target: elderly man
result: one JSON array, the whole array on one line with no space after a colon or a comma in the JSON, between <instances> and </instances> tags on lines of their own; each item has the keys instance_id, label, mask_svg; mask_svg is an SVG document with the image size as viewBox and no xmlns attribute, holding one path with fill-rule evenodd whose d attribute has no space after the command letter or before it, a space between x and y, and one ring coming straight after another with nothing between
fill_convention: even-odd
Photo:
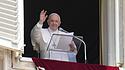
<instances>
[{"instance_id":1,"label":"elderly man","mask_svg":"<svg viewBox=\"0 0 125 70\"><path fill-rule=\"evenodd\" d=\"M66 32L61 31L58 29L61 23L61 21L60 17L57 13L53 13L48 16L47 17L46 13L47 11L42 10L40 14L40 19L38 23L34 26L31 32L31 40L33 47L33 49L40 53L40 58L48 58L49 57L49 53L45 50L47 50L47 47L50 41L52 35L55 34L63 34ZM76 47L73 46L75 46L72 41L70 45L69 43L70 49L70 51L75 52L76 52ZM47 28L42 28L42 27L44 23L47 18L48 17L47 24L48 22L49 27Z\"/></svg>"}]
</instances>

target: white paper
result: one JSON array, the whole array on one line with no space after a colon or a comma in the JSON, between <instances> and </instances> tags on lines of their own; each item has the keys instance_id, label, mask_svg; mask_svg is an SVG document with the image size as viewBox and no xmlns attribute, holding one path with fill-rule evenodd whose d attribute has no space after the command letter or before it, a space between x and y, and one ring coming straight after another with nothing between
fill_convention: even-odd
<instances>
[{"instance_id":1,"label":"white paper","mask_svg":"<svg viewBox=\"0 0 125 70\"><path fill-rule=\"evenodd\" d=\"M69 43L70 45L73 37L72 34L73 36L73 32L69 33L67 33L55 35L53 35L49 45L49 49L60 51L69 51L70 50Z\"/></svg>"},{"instance_id":2,"label":"white paper","mask_svg":"<svg viewBox=\"0 0 125 70\"><path fill-rule=\"evenodd\" d=\"M49 49L51 49L50 52L50 59L56 60L67 61L71 61L69 60L74 61L76 61L73 59L76 59L75 56L76 55L68 54L72 52L69 52L70 50L69 44L71 44L73 37L73 32L69 33L66 33L62 35L63 34L59 35L61 34L55 35L54 34L50 42ZM55 46L52 45L55 44ZM70 56L70 60L69 58ZM74 52L74 54L75 54L75 53Z\"/></svg>"},{"instance_id":3,"label":"white paper","mask_svg":"<svg viewBox=\"0 0 125 70\"><path fill-rule=\"evenodd\" d=\"M69 35L73 35L73 31L72 33L67 33L64 35L68 35L66 36L60 36L56 50L57 49L61 49L63 51L69 51L70 50L69 43L70 45L73 37L72 36L68 36Z\"/></svg>"}]
</instances>

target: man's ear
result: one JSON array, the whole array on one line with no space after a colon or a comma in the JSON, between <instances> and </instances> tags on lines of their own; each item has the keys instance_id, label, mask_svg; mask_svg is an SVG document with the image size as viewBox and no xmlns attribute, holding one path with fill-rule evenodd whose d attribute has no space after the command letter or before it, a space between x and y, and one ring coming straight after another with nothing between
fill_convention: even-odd
<instances>
[{"instance_id":1,"label":"man's ear","mask_svg":"<svg viewBox=\"0 0 125 70\"><path fill-rule=\"evenodd\" d=\"M49 24L49 20L47 20L48 26Z\"/></svg>"},{"instance_id":2,"label":"man's ear","mask_svg":"<svg viewBox=\"0 0 125 70\"><path fill-rule=\"evenodd\" d=\"M59 23L59 27L61 24L61 20Z\"/></svg>"},{"instance_id":3,"label":"man's ear","mask_svg":"<svg viewBox=\"0 0 125 70\"><path fill-rule=\"evenodd\" d=\"M49 21L50 20L47 20L47 24Z\"/></svg>"}]
</instances>

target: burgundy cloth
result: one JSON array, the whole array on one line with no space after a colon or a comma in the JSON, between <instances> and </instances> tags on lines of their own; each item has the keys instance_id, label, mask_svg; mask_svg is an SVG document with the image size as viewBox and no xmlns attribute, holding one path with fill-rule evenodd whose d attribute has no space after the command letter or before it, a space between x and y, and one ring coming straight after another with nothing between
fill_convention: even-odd
<instances>
[{"instance_id":1,"label":"burgundy cloth","mask_svg":"<svg viewBox=\"0 0 125 70\"><path fill-rule=\"evenodd\" d=\"M32 59L36 66L39 66L45 68L45 70L119 70L119 68L117 67L109 66L94 64L89 64L79 63L71 62L59 61L55 60L43 59L33 57Z\"/></svg>"}]
</instances>

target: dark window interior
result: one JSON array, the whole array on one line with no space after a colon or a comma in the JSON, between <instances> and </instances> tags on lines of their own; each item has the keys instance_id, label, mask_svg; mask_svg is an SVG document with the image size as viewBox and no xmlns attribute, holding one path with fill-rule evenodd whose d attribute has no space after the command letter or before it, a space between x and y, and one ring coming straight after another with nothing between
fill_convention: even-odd
<instances>
[{"instance_id":1,"label":"dark window interior","mask_svg":"<svg viewBox=\"0 0 125 70\"><path fill-rule=\"evenodd\" d=\"M79 36L83 36L83 40L86 42L87 50L87 63L92 64L99 64L99 0L24 0L24 11L25 17L24 21L25 21L24 27L25 29L24 33L25 39L25 44L26 44L23 56L28 57L37 57L38 55L35 50L34 52L33 50L30 39L30 32L33 27L39 20L39 15L42 9L43 9L47 10L47 14L49 14L53 12L57 12L61 17L61 21L62 21L61 27L70 32L70 31L74 31L75 35ZM78 62L83 63L84 63L84 48L81 48L77 56L77 58ZM47 24L43 26L46 27L47 27Z\"/></svg>"}]
</instances>

